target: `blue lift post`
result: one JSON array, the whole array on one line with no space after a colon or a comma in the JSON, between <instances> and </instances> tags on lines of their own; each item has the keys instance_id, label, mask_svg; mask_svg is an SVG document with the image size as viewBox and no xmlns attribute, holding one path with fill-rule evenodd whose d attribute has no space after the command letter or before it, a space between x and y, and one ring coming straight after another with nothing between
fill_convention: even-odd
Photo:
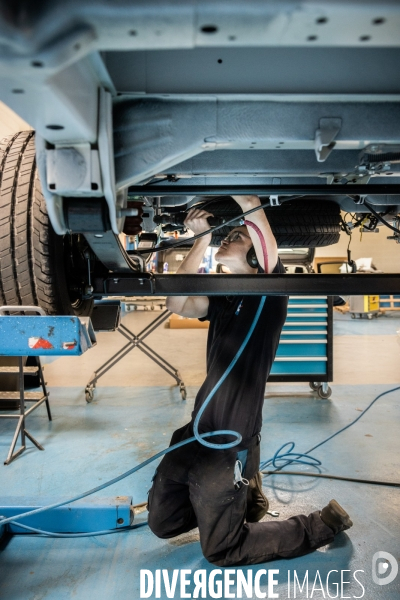
<instances>
[{"instance_id":1,"label":"blue lift post","mask_svg":"<svg viewBox=\"0 0 400 600\"><path fill-rule=\"evenodd\" d=\"M0 356L64 356L81 355L97 343L90 319L86 317L66 316L48 316L44 314L40 316L34 315L30 316L24 315L4 316L4 312L17 311L37 311L38 307L6 307L0 307Z\"/></svg>"},{"instance_id":2,"label":"blue lift post","mask_svg":"<svg viewBox=\"0 0 400 600\"><path fill-rule=\"evenodd\" d=\"M21 524L54 533L84 533L92 531L106 530L124 528L131 525L134 517L132 505L132 498L128 496L118 496L113 498L91 497L86 498L69 505L65 505L21 519ZM6 519L41 507L50 505L63 500L63 498L47 497L41 498L39 503L37 499L24 497L0 497L0 516ZM26 534L30 532L10 522L4 526L7 532L13 534ZM0 522L0 538L1 536L1 520Z\"/></svg>"},{"instance_id":3,"label":"blue lift post","mask_svg":"<svg viewBox=\"0 0 400 600\"><path fill-rule=\"evenodd\" d=\"M2 306L0 310L0 356L21 356L20 365L15 372L19 372L21 388L20 393L20 413L14 416L19 419L14 439L21 433L21 449L11 457L14 458L25 449L25 435L31 439L25 428L25 418L31 412L33 407L25 411L22 356L65 355L81 355L97 343L90 319L72 316L48 316L38 307L21 306L15 307ZM53 533L85 533L101 530L120 529L131 525L134 517L131 496L119 496L111 498L88 497L77 502L27 517L21 520L21 524ZM24 497L0 497L0 538L5 534L26 534L30 532L11 523L1 526L1 519L10 517L61 501L63 498L46 498L36 499ZM13 312L36 312L40 315L4 315ZM46 400L42 399L40 404Z\"/></svg>"}]
</instances>

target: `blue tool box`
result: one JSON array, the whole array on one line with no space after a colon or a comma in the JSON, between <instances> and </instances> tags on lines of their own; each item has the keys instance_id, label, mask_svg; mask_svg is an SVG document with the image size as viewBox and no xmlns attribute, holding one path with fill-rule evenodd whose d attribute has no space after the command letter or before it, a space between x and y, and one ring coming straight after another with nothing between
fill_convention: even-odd
<instances>
[{"instance_id":1,"label":"blue tool box","mask_svg":"<svg viewBox=\"0 0 400 600\"><path fill-rule=\"evenodd\" d=\"M273 382L301 382L305 381L312 382L328 382L333 380L332 340L332 297L301 296L289 298L288 313L282 332L276 356L268 381Z\"/></svg>"}]
</instances>

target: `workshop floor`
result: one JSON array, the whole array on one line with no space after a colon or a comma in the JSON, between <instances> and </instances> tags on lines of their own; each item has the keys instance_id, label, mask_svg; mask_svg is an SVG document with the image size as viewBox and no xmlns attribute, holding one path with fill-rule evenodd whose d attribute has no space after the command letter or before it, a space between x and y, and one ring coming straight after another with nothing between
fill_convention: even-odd
<instances>
[{"instance_id":1,"label":"workshop floor","mask_svg":"<svg viewBox=\"0 0 400 600\"><path fill-rule=\"evenodd\" d=\"M147 342L179 369L188 388L188 399L183 403L170 377L136 349L101 380L92 404L85 403L84 388L92 372L125 341L118 333L98 334L98 346L81 357L60 358L46 365L45 374L50 388L53 422L47 423L44 409L36 412L29 418L29 431L45 446L45 452L39 452L28 442L28 450L9 466L0 466L0 496L68 497L93 487L132 467L167 446L172 431L189 420L196 392L204 377L206 330L176 330L161 328L150 336ZM74 539L51 539L28 535L16 536L0 545L0 600L107 600L140 598L139 583L140 570L172 569L214 569L203 557L196 532L170 540L158 540L146 526L135 531L96 538ZM396 488L310 478L276 475L263 480L273 510L279 511L281 519L322 508L333 496L347 509L354 521L354 527L347 533L340 534L331 545L297 559L276 561L251 567L254 573L261 568L279 570L277 592L280 598L296 597L288 591L288 571L302 582L308 569L309 591L297 592L296 598L363 597L369 600L394 600L400 598L400 575L390 584L380 586L372 582L372 557L378 551L388 552L400 561L400 494ZM330 400L318 399L305 384L267 384L261 456L267 460L285 442L293 440L298 451L303 452L353 420L380 393L400 384L400 315L392 313L373 321L351 320L349 316L335 313L334 366L333 394ZM323 463L322 472L359 478L399 481L400 454L399 449L400 395L399 391L383 396L358 423L313 453ZM155 467L154 463L134 475L102 492L100 496L131 495L135 504L145 501ZM156 315L152 312L136 311L124 316L124 324L137 333ZM0 458L5 457L11 440L11 423L1 422L0 427ZM348 583L336 592L335 582L340 582L340 570ZM136 516L138 524L147 518L144 511ZM330 575L330 586L327 590L327 574L333 570L339 571ZM267 589L263 576L261 583L264 593ZM162 586L161 598L168 598ZM354 579L354 572L364 589ZM181 598L178 588L174 598Z\"/></svg>"}]
</instances>

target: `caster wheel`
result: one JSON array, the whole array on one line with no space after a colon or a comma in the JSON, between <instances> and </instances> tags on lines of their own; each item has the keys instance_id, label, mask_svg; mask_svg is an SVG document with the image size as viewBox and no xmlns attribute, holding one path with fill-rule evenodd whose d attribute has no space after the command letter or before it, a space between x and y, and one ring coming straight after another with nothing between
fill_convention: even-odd
<instances>
[{"instance_id":1,"label":"caster wheel","mask_svg":"<svg viewBox=\"0 0 400 600\"><path fill-rule=\"evenodd\" d=\"M91 403L93 401L94 397L94 389L92 388L86 388L85 391L85 399L87 403Z\"/></svg>"},{"instance_id":2,"label":"caster wheel","mask_svg":"<svg viewBox=\"0 0 400 600\"><path fill-rule=\"evenodd\" d=\"M318 396L322 399L327 399L331 397L332 391L329 385L325 393L321 385L318 389Z\"/></svg>"},{"instance_id":3,"label":"caster wheel","mask_svg":"<svg viewBox=\"0 0 400 600\"><path fill-rule=\"evenodd\" d=\"M151 309L153 311L154 311L154 307L152 304Z\"/></svg>"},{"instance_id":4,"label":"caster wheel","mask_svg":"<svg viewBox=\"0 0 400 600\"><path fill-rule=\"evenodd\" d=\"M369 320L372 320L373 316L373 314L369 314L367 315Z\"/></svg>"},{"instance_id":5,"label":"caster wheel","mask_svg":"<svg viewBox=\"0 0 400 600\"><path fill-rule=\"evenodd\" d=\"M353 313L351 313L351 318L354 319L356 318L356 315Z\"/></svg>"},{"instance_id":6,"label":"caster wheel","mask_svg":"<svg viewBox=\"0 0 400 600\"><path fill-rule=\"evenodd\" d=\"M320 384L316 382L309 382L309 386L312 391L317 392L320 386Z\"/></svg>"},{"instance_id":7,"label":"caster wheel","mask_svg":"<svg viewBox=\"0 0 400 600\"><path fill-rule=\"evenodd\" d=\"M187 396L186 389L185 387L181 387L180 390L181 398L183 401L186 400Z\"/></svg>"}]
</instances>

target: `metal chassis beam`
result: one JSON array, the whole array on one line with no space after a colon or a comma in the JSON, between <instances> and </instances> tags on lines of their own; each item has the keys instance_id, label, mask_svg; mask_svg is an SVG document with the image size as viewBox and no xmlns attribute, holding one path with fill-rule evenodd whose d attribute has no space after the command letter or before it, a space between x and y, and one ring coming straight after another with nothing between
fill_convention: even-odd
<instances>
[{"instance_id":1,"label":"metal chassis beam","mask_svg":"<svg viewBox=\"0 0 400 600\"><path fill-rule=\"evenodd\" d=\"M93 295L96 299L107 296L146 296L150 295L165 296L193 295L198 296L233 295L239 296L258 295L305 295L361 295L400 294L400 274L304 274L271 274L241 275L207 274L163 275L144 273L136 275L114 273L106 278L96 278L93 283L94 288Z\"/></svg>"},{"instance_id":2,"label":"metal chassis beam","mask_svg":"<svg viewBox=\"0 0 400 600\"><path fill-rule=\"evenodd\" d=\"M379 195L396 195L400 194L400 184L390 184L392 185L380 184L369 184L359 185L355 184L341 185L264 185L260 184L248 185L209 185L205 186L199 185L182 185L172 184L168 185L130 186L127 192L131 195L139 195L151 197L174 195L196 195L207 196L252 194L261 195L275 195L279 196L290 195L309 195L339 196L348 195L354 196Z\"/></svg>"}]
</instances>

